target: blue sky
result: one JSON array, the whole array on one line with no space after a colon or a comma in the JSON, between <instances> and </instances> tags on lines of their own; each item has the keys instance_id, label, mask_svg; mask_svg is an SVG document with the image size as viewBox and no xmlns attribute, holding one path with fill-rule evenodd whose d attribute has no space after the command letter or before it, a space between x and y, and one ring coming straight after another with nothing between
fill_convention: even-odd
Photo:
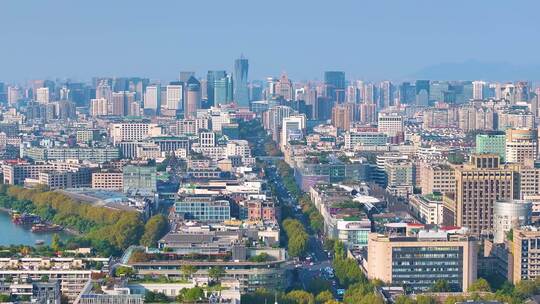
<instances>
[{"instance_id":1,"label":"blue sky","mask_svg":"<svg viewBox=\"0 0 540 304\"><path fill-rule=\"evenodd\" d=\"M172 80L183 70L193 70L203 76L208 69L232 69L234 59L242 53L250 60L250 79L260 79L286 71L292 79L321 79L324 70L345 70L348 78L371 79L403 79L425 68L450 63L462 63L471 60L494 64L503 63L522 66L539 65L540 1L458 0L446 1L424 0L333 1L275 0L271 1L243 0L144 1L110 0L53 0L41 1L1 0L0 5L0 26L2 38L0 45L0 79L21 81L36 78L70 77L85 80L93 76L145 76L154 79Z\"/></svg>"}]
</instances>

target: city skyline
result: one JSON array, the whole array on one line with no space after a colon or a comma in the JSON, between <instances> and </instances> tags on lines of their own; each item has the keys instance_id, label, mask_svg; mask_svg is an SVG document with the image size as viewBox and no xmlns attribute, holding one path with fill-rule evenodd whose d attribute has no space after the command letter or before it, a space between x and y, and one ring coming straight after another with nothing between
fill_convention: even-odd
<instances>
[{"instance_id":1,"label":"city skyline","mask_svg":"<svg viewBox=\"0 0 540 304\"><path fill-rule=\"evenodd\" d=\"M62 0L55 0L29 6L17 1L3 1L4 16L0 20L8 47L0 49L1 79L5 81L21 81L43 78L70 78L82 80L101 75L116 76L142 75L154 79L175 80L180 70L198 71L199 78L209 70L233 70L233 60L243 53L250 61L250 79L262 79L286 72L295 80L322 79L323 71L342 70L353 79L392 80L396 81L420 78L463 80L506 80L515 79L538 80L534 35L539 30L534 20L534 13L539 4L532 1L521 1L514 5L524 9L508 10L502 1L466 3L435 3L415 1L405 3L345 1L332 6L302 1L292 3L276 2L275 7L287 7L276 14L270 14L252 3L241 1L234 3L211 3L204 1L185 3L160 2L152 8L137 2L116 1L105 6L96 1L89 3L74 3ZM478 26L480 17L495 21ZM520 47L517 41L526 41L526 47Z\"/></svg>"}]
</instances>

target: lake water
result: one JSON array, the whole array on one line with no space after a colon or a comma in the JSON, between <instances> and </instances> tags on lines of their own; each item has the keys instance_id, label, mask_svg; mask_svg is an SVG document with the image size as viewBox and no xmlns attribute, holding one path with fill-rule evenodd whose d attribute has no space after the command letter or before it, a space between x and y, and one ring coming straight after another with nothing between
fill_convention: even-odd
<instances>
[{"instance_id":1,"label":"lake water","mask_svg":"<svg viewBox=\"0 0 540 304\"><path fill-rule=\"evenodd\" d=\"M12 223L10 215L6 212L0 211L0 245L27 245L34 246L37 240L43 240L46 244L50 244L52 237L55 233L33 233L30 231L30 227L25 227ZM70 237L69 235L64 232L57 232L61 239L66 239Z\"/></svg>"}]
</instances>

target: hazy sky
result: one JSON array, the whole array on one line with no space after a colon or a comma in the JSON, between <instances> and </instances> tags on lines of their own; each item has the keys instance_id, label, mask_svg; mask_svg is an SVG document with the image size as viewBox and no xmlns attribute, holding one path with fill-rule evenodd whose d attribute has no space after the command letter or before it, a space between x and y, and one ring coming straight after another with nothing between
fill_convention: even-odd
<instances>
[{"instance_id":1,"label":"hazy sky","mask_svg":"<svg viewBox=\"0 0 540 304\"><path fill-rule=\"evenodd\" d=\"M143 76L155 79L172 80L183 70L195 70L200 77L209 69L232 69L234 59L242 53L250 60L250 79L260 79L286 71L293 80L320 79L324 70L345 70L349 78L378 79L397 79L406 77L426 67L443 63L462 63L469 60L518 65L539 65L540 1L456 0L396 0L352 1L286 0L261 1L253 0L132 1L124 0L0 0L0 80L19 81L37 78L69 77L86 80L93 76Z\"/></svg>"}]
</instances>

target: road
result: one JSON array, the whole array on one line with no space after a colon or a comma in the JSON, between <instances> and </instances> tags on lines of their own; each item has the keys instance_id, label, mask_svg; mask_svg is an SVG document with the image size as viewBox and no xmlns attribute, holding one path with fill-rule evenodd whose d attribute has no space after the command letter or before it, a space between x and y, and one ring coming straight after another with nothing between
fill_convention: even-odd
<instances>
[{"instance_id":1,"label":"road","mask_svg":"<svg viewBox=\"0 0 540 304\"><path fill-rule=\"evenodd\" d=\"M323 237L316 235L310 235L308 243L308 254L311 260L309 261L304 260L295 262L302 266L296 267L299 284L303 289L307 289L311 281L315 278L323 278L325 274L324 269L332 266L332 261L328 258L328 254L323 247ZM269 162L268 165L265 169L269 183L271 183L276 189L275 194L278 202L287 206L294 210L294 217L303 223L304 227L309 227L309 223L307 218L300 210L298 201L288 192L275 168ZM338 284L335 284L333 288L335 293Z\"/></svg>"}]
</instances>

